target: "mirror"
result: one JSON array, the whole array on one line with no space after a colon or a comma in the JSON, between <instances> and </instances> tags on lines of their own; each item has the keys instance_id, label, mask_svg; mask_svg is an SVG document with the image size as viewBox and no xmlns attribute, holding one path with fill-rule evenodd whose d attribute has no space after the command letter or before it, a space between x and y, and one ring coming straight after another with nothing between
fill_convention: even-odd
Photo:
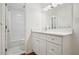
<instances>
[{"instance_id":1,"label":"mirror","mask_svg":"<svg viewBox=\"0 0 79 59\"><path fill-rule=\"evenodd\" d=\"M72 3L64 3L60 5L55 6L57 7L52 7L47 10L45 10L43 11L45 15L46 16L45 21L46 22L45 27L47 27L47 29L71 29L72 27Z\"/></svg>"}]
</instances>

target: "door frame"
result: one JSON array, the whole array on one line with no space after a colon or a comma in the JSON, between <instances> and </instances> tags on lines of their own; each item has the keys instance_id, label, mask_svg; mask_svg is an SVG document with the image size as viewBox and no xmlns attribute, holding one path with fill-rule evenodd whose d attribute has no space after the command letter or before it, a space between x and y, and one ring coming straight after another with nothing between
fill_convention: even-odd
<instances>
[{"instance_id":1,"label":"door frame","mask_svg":"<svg viewBox=\"0 0 79 59\"><path fill-rule=\"evenodd\" d=\"M2 16L1 24L2 22L1 31L2 29L1 34L1 52L2 50L1 55L5 55L5 3L2 3L2 13L1 18Z\"/></svg>"},{"instance_id":2,"label":"door frame","mask_svg":"<svg viewBox=\"0 0 79 59\"><path fill-rule=\"evenodd\" d=\"M25 50L24 50L26 53L26 9L24 11L24 40L25 38L24 43L24 48ZM8 27L8 23L7 25L8 21L7 23L8 19L7 16L8 18L8 8L6 3L5 5L5 27L7 26ZM6 28L5 29L5 50L7 49L7 43L8 39L7 37L8 33L7 35L8 31L7 33L8 28ZM6 56L8 52L6 50L5 53ZM25 6L25 4L23 5ZM25 8L27 7L23 7Z\"/></svg>"}]
</instances>

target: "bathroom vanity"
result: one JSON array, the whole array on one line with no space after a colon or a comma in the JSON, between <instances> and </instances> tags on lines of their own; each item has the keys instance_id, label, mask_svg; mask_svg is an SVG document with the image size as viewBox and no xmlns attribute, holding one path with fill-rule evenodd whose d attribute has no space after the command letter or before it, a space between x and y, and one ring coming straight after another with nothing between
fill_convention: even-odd
<instances>
[{"instance_id":1,"label":"bathroom vanity","mask_svg":"<svg viewBox=\"0 0 79 59\"><path fill-rule=\"evenodd\" d=\"M41 55L70 55L71 53L71 43L72 37L72 33L70 32L66 33L68 32L57 32L49 31L43 32L45 31L41 32L43 31L32 31L32 44L33 50L36 54Z\"/></svg>"}]
</instances>

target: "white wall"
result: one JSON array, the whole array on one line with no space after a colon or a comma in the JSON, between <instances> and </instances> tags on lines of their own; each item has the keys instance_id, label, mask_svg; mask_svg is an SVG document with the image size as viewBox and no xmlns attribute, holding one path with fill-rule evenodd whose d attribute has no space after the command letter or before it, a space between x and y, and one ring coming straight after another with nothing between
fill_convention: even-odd
<instances>
[{"instance_id":1,"label":"white wall","mask_svg":"<svg viewBox=\"0 0 79 59\"><path fill-rule=\"evenodd\" d=\"M26 42L27 48L26 46L27 50L27 53L30 53L32 51L31 40L31 30L40 30L41 28L41 19L42 21L41 17L42 19L41 14L41 9L40 4L36 3L32 4L34 3L27 3L26 6Z\"/></svg>"},{"instance_id":2,"label":"white wall","mask_svg":"<svg viewBox=\"0 0 79 59\"><path fill-rule=\"evenodd\" d=\"M74 29L73 36L73 46L72 44L73 50L73 54L79 54L79 3L75 3L74 5L73 3L73 31Z\"/></svg>"},{"instance_id":3,"label":"white wall","mask_svg":"<svg viewBox=\"0 0 79 59\"><path fill-rule=\"evenodd\" d=\"M1 23L2 19L2 5L0 3L0 54L1 56L2 47L2 43L1 45L2 41L1 43L2 39L2 32L1 34L2 30L2 24L1 26L2 22Z\"/></svg>"}]
</instances>

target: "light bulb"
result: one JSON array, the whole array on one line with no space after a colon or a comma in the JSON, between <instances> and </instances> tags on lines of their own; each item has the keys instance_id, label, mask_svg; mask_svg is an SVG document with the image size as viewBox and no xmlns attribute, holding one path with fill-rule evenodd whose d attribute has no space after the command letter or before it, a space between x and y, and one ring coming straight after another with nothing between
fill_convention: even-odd
<instances>
[{"instance_id":1,"label":"light bulb","mask_svg":"<svg viewBox=\"0 0 79 59\"><path fill-rule=\"evenodd\" d=\"M64 4L62 3L52 3L53 8L54 7L57 7L59 5Z\"/></svg>"},{"instance_id":2,"label":"light bulb","mask_svg":"<svg viewBox=\"0 0 79 59\"><path fill-rule=\"evenodd\" d=\"M54 7L57 7L58 4L56 3L52 3L53 8Z\"/></svg>"}]
</instances>

